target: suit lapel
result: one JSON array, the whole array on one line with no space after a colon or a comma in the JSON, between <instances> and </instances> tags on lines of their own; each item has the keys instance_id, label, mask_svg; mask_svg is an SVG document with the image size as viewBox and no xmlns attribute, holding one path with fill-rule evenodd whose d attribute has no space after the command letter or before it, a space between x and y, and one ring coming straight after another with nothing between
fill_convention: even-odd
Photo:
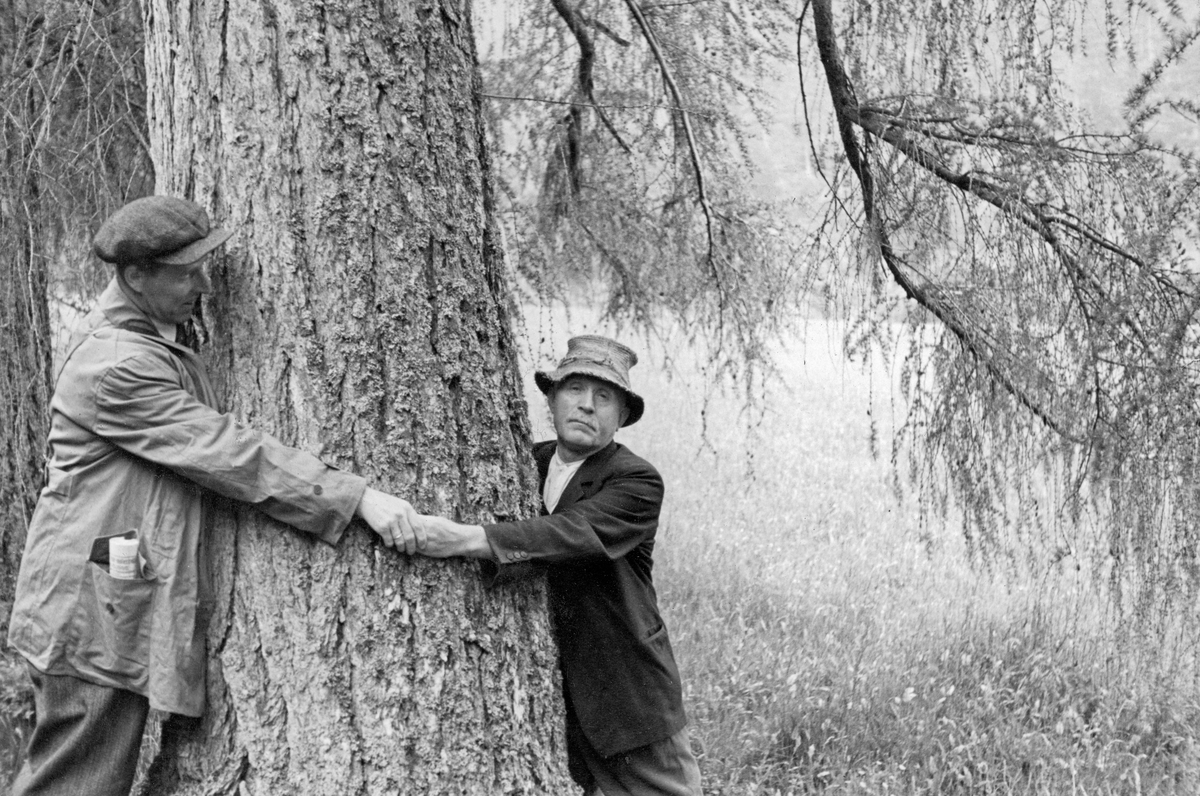
<instances>
[{"instance_id":1,"label":"suit lapel","mask_svg":"<svg viewBox=\"0 0 1200 796\"><path fill-rule=\"evenodd\" d=\"M602 474L609 460L617 449L617 442L611 442L604 449L588 457L565 487L559 499L554 514L570 506L579 500L589 497L593 494L592 487Z\"/></svg>"},{"instance_id":2,"label":"suit lapel","mask_svg":"<svg viewBox=\"0 0 1200 796\"><path fill-rule=\"evenodd\" d=\"M556 450L556 443L552 441L537 443L534 449L534 455L538 476L537 504L539 509L539 516L548 514L543 497L544 489L550 462Z\"/></svg>"}]
</instances>

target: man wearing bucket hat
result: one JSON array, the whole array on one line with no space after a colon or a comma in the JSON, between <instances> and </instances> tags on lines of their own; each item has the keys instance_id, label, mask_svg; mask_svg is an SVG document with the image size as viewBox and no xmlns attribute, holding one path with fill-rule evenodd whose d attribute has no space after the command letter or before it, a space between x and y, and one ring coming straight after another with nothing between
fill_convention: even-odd
<instances>
[{"instance_id":1,"label":"man wearing bucket hat","mask_svg":"<svg viewBox=\"0 0 1200 796\"><path fill-rule=\"evenodd\" d=\"M27 758L12 791L16 795L77 794L124 796L131 787L148 708L194 717L203 710L205 669L203 618L200 613L201 537L206 526L206 492L250 503L272 517L335 545L354 516L362 517L388 544L416 548L412 508L406 501L369 488L361 477L340 471L216 410L216 396L201 362L185 339L186 325L200 295L212 288L203 262L232 232L211 228L206 212L191 201L154 195L125 205L104 222L93 242L96 255L115 266L116 275L71 339L52 394L47 480L31 520L16 589L8 642L27 659L34 686L36 717ZM126 549L128 560L109 555Z\"/></svg>"},{"instance_id":2,"label":"man wearing bucket hat","mask_svg":"<svg viewBox=\"0 0 1200 796\"><path fill-rule=\"evenodd\" d=\"M638 361L635 353L624 345L600 336L577 336L568 341L568 352L554 371L535 373L537 386L547 397L557 439L536 444L533 451L540 479L543 509L537 518L486 525L462 525L443 518L421 516L427 539L418 552L436 557L471 556L494 562L496 580L530 570L529 563L541 565L546 571L553 630L558 646L566 711L569 770L587 794L698 796L701 791L699 770L689 747L680 679L651 578L653 547L663 495L663 481L653 466L613 440L616 430L640 420L645 402L630 386L629 369Z\"/></svg>"}]
</instances>

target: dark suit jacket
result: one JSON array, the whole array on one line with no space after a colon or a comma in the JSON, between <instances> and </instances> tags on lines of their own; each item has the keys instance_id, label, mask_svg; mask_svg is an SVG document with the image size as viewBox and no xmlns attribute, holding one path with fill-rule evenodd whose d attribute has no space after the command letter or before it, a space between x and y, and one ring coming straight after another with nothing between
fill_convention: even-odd
<instances>
[{"instance_id":1,"label":"dark suit jacket","mask_svg":"<svg viewBox=\"0 0 1200 796\"><path fill-rule=\"evenodd\" d=\"M673 736L686 725L679 677L665 625L659 613L651 576L653 548L663 494L663 480L651 465L615 441L586 460L567 485L553 513L528 520L485 526L486 534L501 565L530 561L546 565L551 613L559 652L568 717L602 756L609 756ZM540 484L544 484L555 441L538 443L534 449Z\"/></svg>"}]
</instances>

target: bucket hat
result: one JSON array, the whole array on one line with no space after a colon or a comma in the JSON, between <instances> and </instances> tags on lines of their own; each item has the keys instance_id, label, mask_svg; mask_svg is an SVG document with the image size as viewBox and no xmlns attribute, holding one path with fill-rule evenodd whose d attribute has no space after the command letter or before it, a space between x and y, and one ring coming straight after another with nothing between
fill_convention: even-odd
<instances>
[{"instance_id":1,"label":"bucket hat","mask_svg":"<svg viewBox=\"0 0 1200 796\"><path fill-rule=\"evenodd\" d=\"M644 411L644 400L631 389L628 370L638 362L637 354L625 345L605 337L594 335L583 335L571 338L568 342L568 352L553 371L535 371L535 382L543 394L548 394L555 385L571 375L586 375L612 384L626 394L629 413L622 427L632 425L640 419Z\"/></svg>"},{"instance_id":2,"label":"bucket hat","mask_svg":"<svg viewBox=\"0 0 1200 796\"><path fill-rule=\"evenodd\" d=\"M150 196L132 201L116 211L102 224L93 241L93 248L99 259L116 264L144 262L172 265L184 265L196 262L231 237L234 231L213 228L204 209L190 201L170 196Z\"/></svg>"}]
</instances>

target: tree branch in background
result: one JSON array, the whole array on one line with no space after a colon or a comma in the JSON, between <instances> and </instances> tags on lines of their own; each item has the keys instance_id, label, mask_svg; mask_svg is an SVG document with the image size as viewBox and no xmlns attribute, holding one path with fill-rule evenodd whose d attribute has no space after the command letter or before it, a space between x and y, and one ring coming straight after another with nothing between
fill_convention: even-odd
<instances>
[{"instance_id":1,"label":"tree branch in background","mask_svg":"<svg viewBox=\"0 0 1200 796\"><path fill-rule=\"evenodd\" d=\"M715 221L713 209L709 200L701 157L684 98L674 78L669 64L659 46L653 30L636 0L626 0L626 4L659 65L664 82L672 96L675 105L679 108L678 117L683 128L694 172L697 189L697 200L704 214L708 247L706 259L711 269L720 294L724 292L721 270L717 261Z\"/></svg>"},{"instance_id":2,"label":"tree branch in background","mask_svg":"<svg viewBox=\"0 0 1200 796\"><path fill-rule=\"evenodd\" d=\"M486 97L552 97L579 106L574 115L547 102L491 102L487 107L504 220L516 270L529 294L546 303L588 289L605 318L649 335L678 333L703 346L713 374L730 374L744 384L765 359L765 344L790 306L804 300L798 285L814 266L799 253L810 244L790 198L766 195L757 177L756 150L778 100L770 92L781 69L790 66L791 9L781 0L757 0L747 9L726 3L593 3L586 0L516 0L505 7L496 47L484 46L481 67ZM496 25L495 15L486 14L482 24Z\"/></svg>"},{"instance_id":3,"label":"tree branch in background","mask_svg":"<svg viewBox=\"0 0 1200 796\"><path fill-rule=\"evenodd\" d=\"M1004 353L988 343L981 332L964 317L947 293L934 284L919 282L911 276L905 263L894 251L886 223L876 205L875 176L854 131L856 125L893 143L900 141L896 133L873 124L870 128L864 127L853 86L845 72L837 46L829 0L813 0L812 5L819 54L826 73L840 139L850 167L859 179L865 215L870 232L874 236L887 271L908 297L937 317L975 357L1001 386L1055 432L1072 441L1082 442L1082 435L1063 418L1057 417L1028 390L1018 385L1013 378L1011 363L1001 363ZM948 182L950 174L935 158L912 146L905 146L905 153ZM972 189L987 195L1003 210L1010 206L991 187L980 184ZM967 177L965 186L957 179L951 183L972 191L971 179Z\"/></svg>"},{"instance_id":4,"label":"tree branch in background","mask_svg":"<svg viewBox=\"0 0 1200 796\"><path fill-rule=\"evenodd\" d=\"M587 29L588 23L568 0L551 0L551 4L575 38L580 50L577 73L579 91L589 104L572 105L565 119L566 131L564 140L560 143L556 156L566 167L571 197L578 197L581 183L581 140L583 133L584 114L587 108L594 109L608 131L627 154L631 154L631 150L622 138L603 109L595 100L593 71L595 62L595 46ZM560 205L557 211L559 215L565 214L565 208Z\"/></svg>"},{"instance_id":5,"label":"tree branch in background","mask_svg":"<svg viewBox=\"0 0 1200 796\"><path fill-rule=\"evenodd\" d=\"M1200 512L1200 429L1195 420L1200 380L1200 278L1196 269L1200 167L1190 106L1183 77L1194 66L1200 18L1180 4L1137 4L1105 16L1110 59L1136 37L1148 47L1122 54L1141 74L1123 107L1074 87L1081 71L1103 68L1085 30L1042 7L1026 6L997 17L992 3L889 3L834 21L832 0L810 0L814 23L799 32L801 68L819 61L831 96L833 145L856 184L850 190L836 177L827 181L835 195L822 221L822 234L847 218L873 256L857 261L838 239L824 242L835 270L860 268L870 280L871 297L848 351L904 351L901 371L908 412L894 444L908 451L911 481L944 520L953 515L980 561L1037 560L1046 537L1069 538L1131 616L1144 620L1150 607L1183 607L1200 599L1200 549L1195 530ZM1148 33L1139 14L1162 10ZM921 312L899 306L899 292Z\"/></svg>"},{"instance_id":6,"label":"tree branch in background","mask_svg":"<svg viewBox=\"0 0 1200 796\"><path fill-rule=\"evenodd\" d=\"M1178 286L1149 269L1144 261L1096 233L1066 219L1061 215L1053 213L1048 205L1031 201L1018 190L1009 188L979 172L960 173L948 168L938 155L922 146L909 134L907 126L903 121L875 110L862 110L851 102L836 105L836 112L869 134L889 144L913 162L948 185L988 203L1030 229L1052 249L1074 283L1086 282L1088 288L1104 302L1106 311L1118 316L1138 341L1147 357L1157 358L1158 353L1150 343L1135 319L1109 297L1093 275L1081 266L1078 256L1055 228L1077 235L1114 255L1117 262L1124 262L1148 272L1150 277L1172 291L1185 295ZM1081 288L1079 295L1081 306L1087 303Z\"/></svg>"}]
</instances>

